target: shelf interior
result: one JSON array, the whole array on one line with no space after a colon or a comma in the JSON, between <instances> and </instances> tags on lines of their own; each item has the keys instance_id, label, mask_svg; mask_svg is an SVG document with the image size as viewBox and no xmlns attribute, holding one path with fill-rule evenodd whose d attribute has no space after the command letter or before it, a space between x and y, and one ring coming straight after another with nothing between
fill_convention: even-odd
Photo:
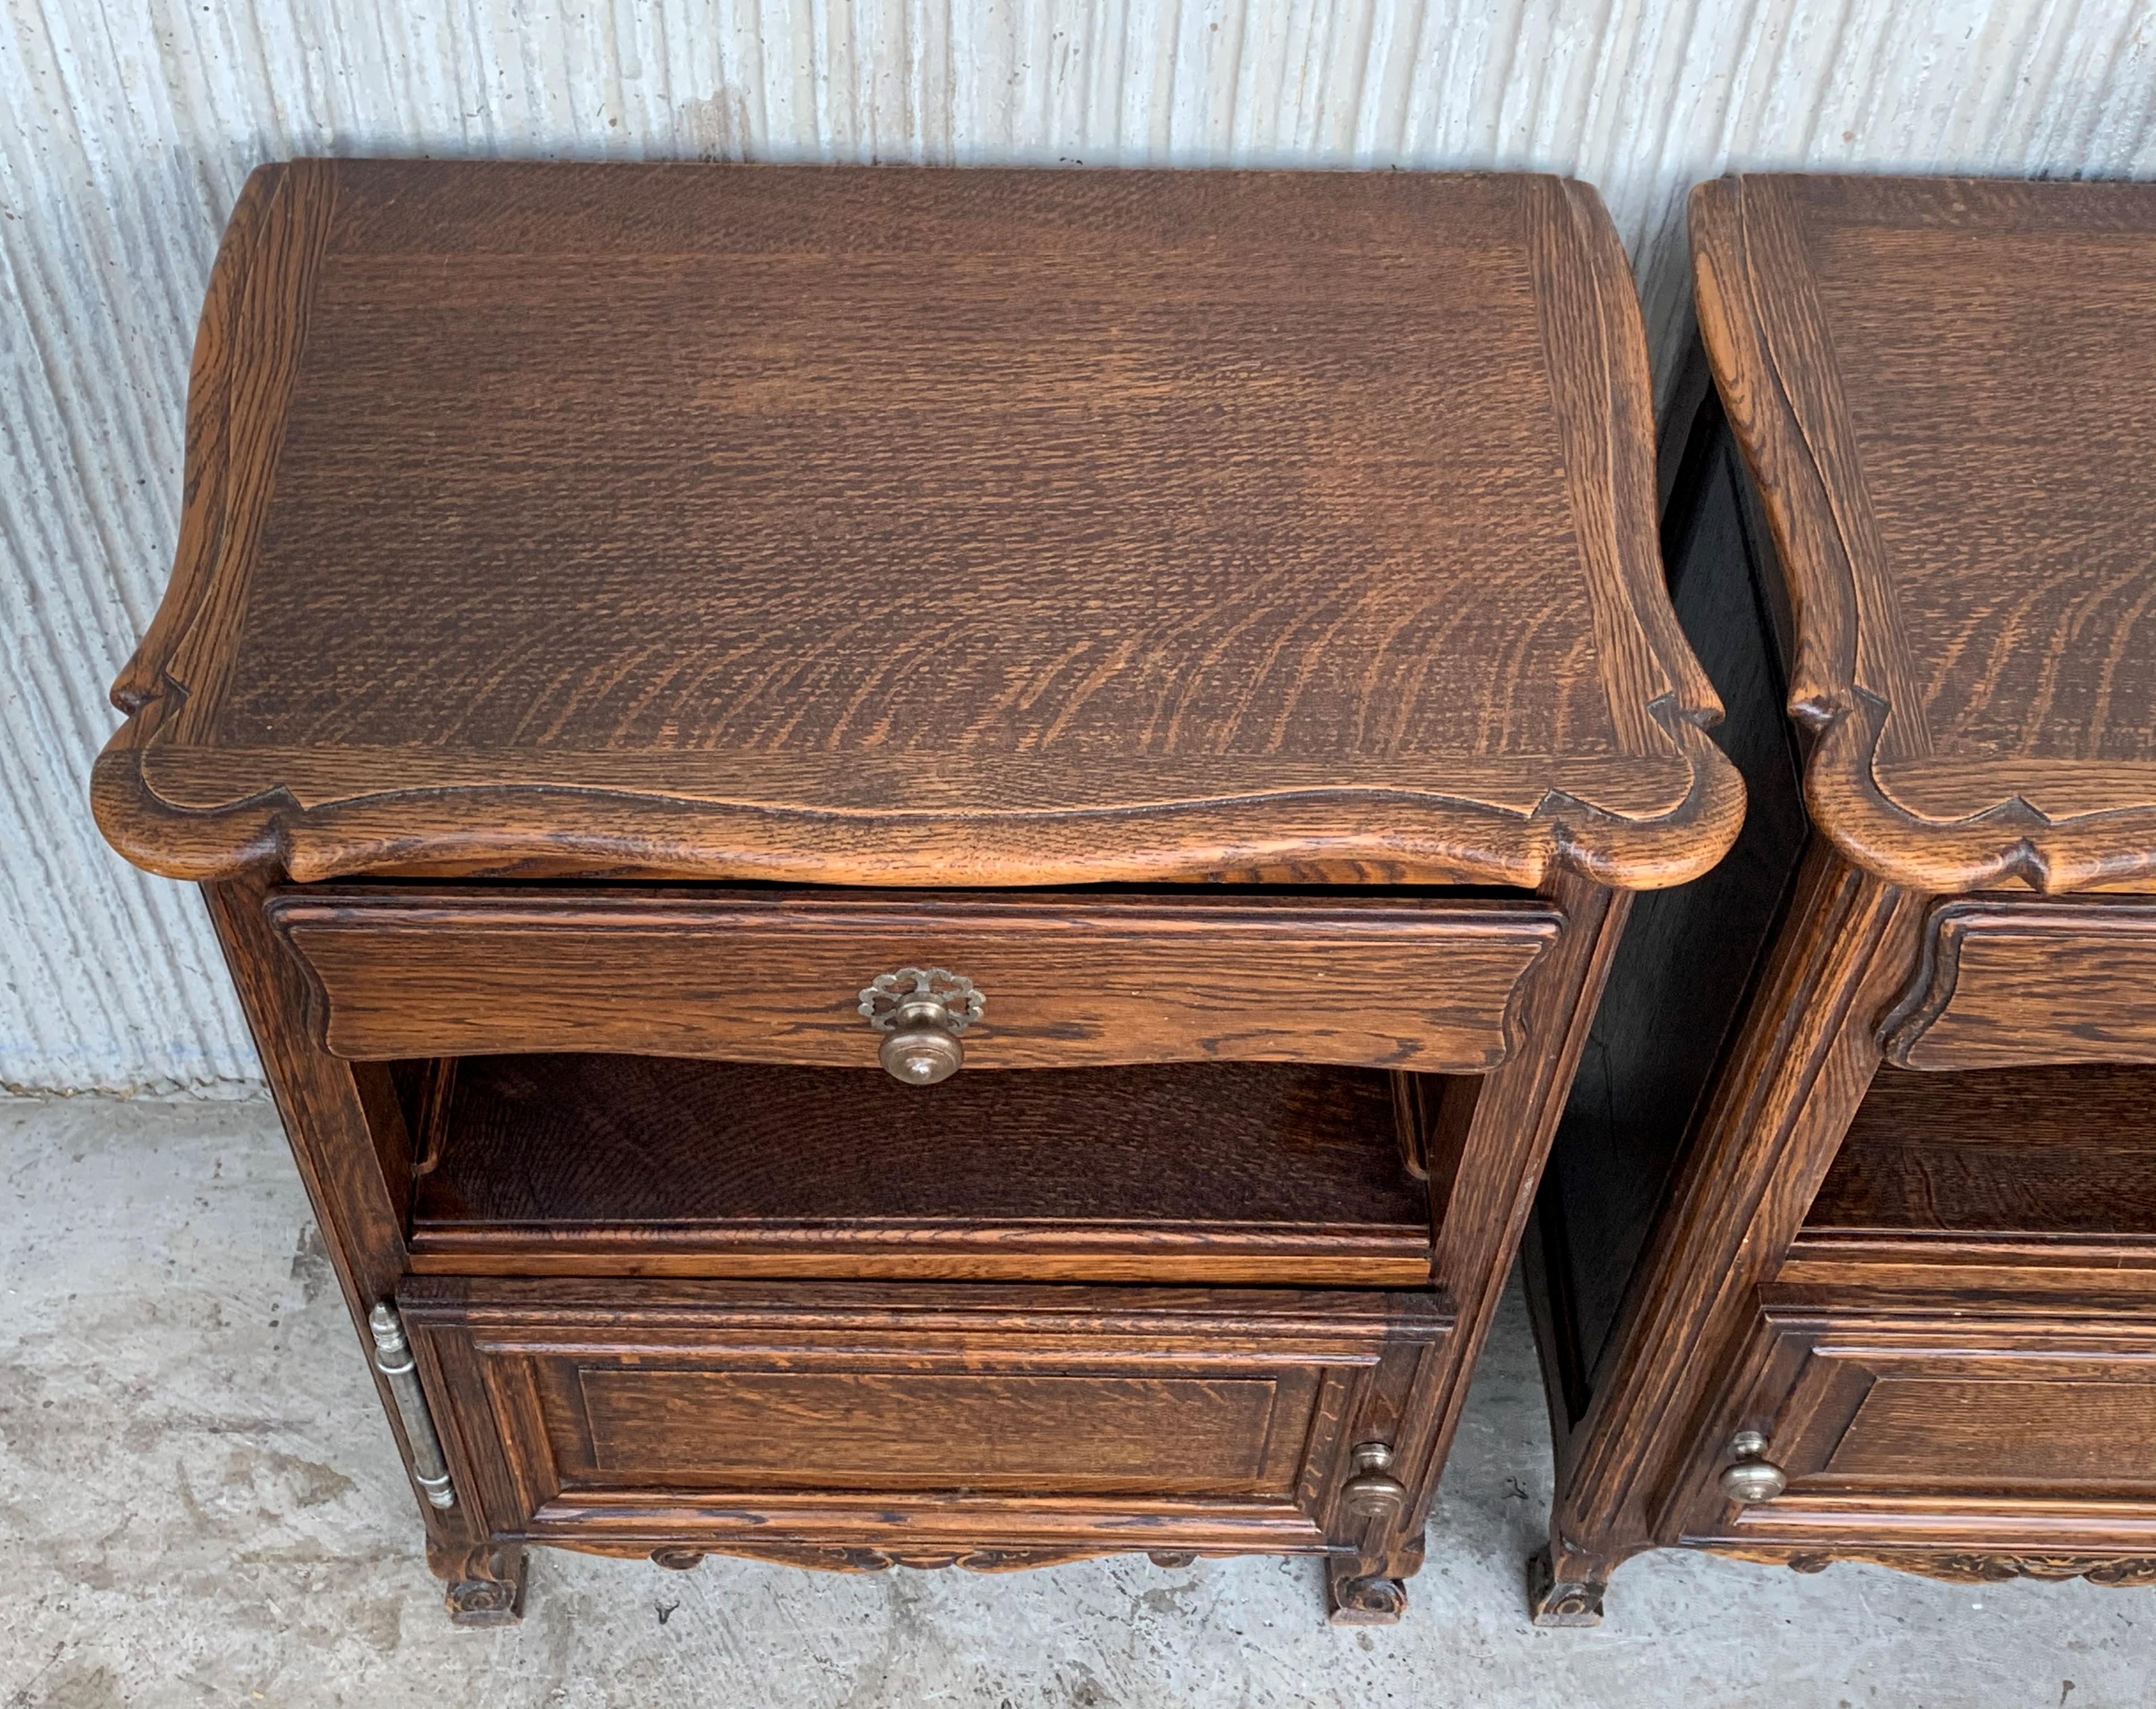
<instances>
[{"instance_id":1,"label":"shelf interior","mask_svg":"<svg viewBox=\"0 0 2156 1709\"><path fill-rule=\"evenodd\" d=\"M1806 1232L1881 1233L1888 1231L2043 1239L2156 1237L2156 1067L2109 1065L1930 1072L1881 1066L1807 1218Z\"/></svg>"},{"instance_id":2,"label":"shelf interior","mask_svg":"<svg viewBox=\"0 0 2156 1709\"><path fill-rule=\"evenodd\" d=\"M932 1089L903 1087L878 1071L780 1067L616 1055L532 1055L461 1059L450 1084L434 1156L416 1183L411 1229L414 1268L439 1271L1236 1281L1408 1286L1430 1279L1432 1226L1428 1187L1404 1168L1393 1076L1384 1070L1244 1063L1014 1072L966 1071Z\"/></svg>"}]
</instances>

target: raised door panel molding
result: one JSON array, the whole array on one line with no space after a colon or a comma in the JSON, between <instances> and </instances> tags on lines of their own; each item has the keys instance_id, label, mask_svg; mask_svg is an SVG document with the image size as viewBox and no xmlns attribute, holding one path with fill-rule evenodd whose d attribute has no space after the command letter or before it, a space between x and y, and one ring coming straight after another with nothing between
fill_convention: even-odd
<instances>
[{"instance_id":1,"label":"raised door panel molding","mask_svg":"<svg viewBox=\"0 0 2156 1709\"><path fill-rule=\"evenodd\" d=\"M413 1279L400 1301L449 1402L448 1440L497 1529L572 1544L691 1550L740 1541L908 1549L1179 1547L1325 1551L1352 1436L1385 1423L1378 1395L1404 1381L1424 1349L1450 1334L1453 1314L1438 1296L1014 1287L594 1284Z\"/></svg>"},{"instance_id":2,"label":"raised door panel molding","mask_svg":"<svg viewBox=\"0 0 2156 1709\"><path fill-rule=\"evenodd\" d=\"M1914 1552L1944 1558L2015 1554L2111 1558L2156 1551L2156 1316L2116 1312L2103 1319L1979 1312L1852 1300L1830 1310L1780 1301L1771 1288L1752 1344L1737 1366L1727 1413L1697 1453L1680 1526L1682 1542L1744 1552L1869 1558ZM1747 1501L1723 1493L1734 1431L1754 1430L1764 1443L1753 1457L1771 1463L1785 1481L1778 1494Z\"/></svg>"}]
</instances>

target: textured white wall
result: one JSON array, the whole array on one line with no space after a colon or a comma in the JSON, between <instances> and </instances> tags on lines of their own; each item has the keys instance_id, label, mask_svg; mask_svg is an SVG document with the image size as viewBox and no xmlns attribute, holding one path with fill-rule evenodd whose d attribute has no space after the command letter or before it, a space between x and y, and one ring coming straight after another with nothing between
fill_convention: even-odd
<instances>
[{"instance_id":1,"label":"textured white wall","mask_svg":"<svg viewBox=\"0 0 2156 1709\"><path fill-rule=\"evenodd\" d=\"M1599 185L1636 263L1664 383L1687 332L1681 201L1688 184L1736 164L2156 176L2156 0L589 0L557 8L534 0L9 0L0 46L0 1082L53 1089L248 1086L257 1072L210 933L192 892L136 874L103 849L83 803L87 764L114 721L102 692L155 605L174 546L186 373L196 308L225 211L254 163L309 152L892 161L1536 167L1572 172Z\"/></svg>"}]
</instances>

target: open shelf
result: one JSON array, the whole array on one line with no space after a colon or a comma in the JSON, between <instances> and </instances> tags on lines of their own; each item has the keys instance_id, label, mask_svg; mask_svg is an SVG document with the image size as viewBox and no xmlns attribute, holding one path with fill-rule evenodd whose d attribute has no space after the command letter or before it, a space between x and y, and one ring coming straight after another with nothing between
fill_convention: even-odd
<instances>
[{"instance_id":1,"label":"open shelf","mask_svg":"<svg viewBox=\"0 0 2156 1709\"><path fill-rule=\"evenodd\" d=\"M2156 1239L2156 1066L2075 1066L1925 1073L1886 1065L1880 1068L1807 1218L1806 1234L1912 1234L2062 1241Z\"/></svg>"},{"instance_id":2,"label":"open shelf","mask_svg":"<svg viewBox=\"0 0 2156 1709\"><path fill-rule=\"evenodd\" d=\"M416 1183L410 1242L416 1270L474 1273L1264 1282L1298 1285L1413 1286L1430 1280L1432 1228L1427 1185L1403 1168L1392 1076L1382 1070L1247 1063L962 1074L926 1091L897 1085L879 1071L778 1067L616 1055L533 1055L465 1058L457 1065L432 1162Z\"/></svg>"}]
</instances>

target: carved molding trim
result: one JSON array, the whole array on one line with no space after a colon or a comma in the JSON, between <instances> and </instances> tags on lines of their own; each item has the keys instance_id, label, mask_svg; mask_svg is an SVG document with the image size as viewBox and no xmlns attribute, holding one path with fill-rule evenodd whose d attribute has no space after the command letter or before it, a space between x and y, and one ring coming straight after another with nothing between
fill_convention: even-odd
<instances>
[{"instance_id":1,"label":"carved molding trim","mask_svg":"<svg viewBox=\"0 0 2156 1709\"><path fill-rule=\"evenodd\" d=\"M2023 1578L2053 1581L2082 1579L2106 1587L2125 1588L2156 1585L2156 1556L2102 1557L2041 1554L1993 1554L1964 1552L1915 1555L1859 1551L1787 1556L1786 1565L1800 1573L1818 1573L1840 1560L1884 1566L1911 1573L1955 1583L2003 1583Z\"/></svg>"},{"instance_id":2,"label":"carved molding trim","mask_svg":"<svg viewBox=\"0 0 2156 1709\"><path fill-rule=\"evenodd\" d=\"M776 1542L729 1542L657 1547L648 1552L649 1559L672 1570L686 1570L696 1565L706 1553L759 1559L804 1568L840 1573L880 1573L897 1567L925 1571L954 1568L982 1573L1028 1570L1126 1552L1094 1547L979 1547L940 1549L886 1549L875 1547Z\"/></svg>"},{"instance_id":3,"label":"carved molding trim","mask_svg":"<svg viewBox=\"0 0 2156 1709\"><path fill-rule=\"evenodd\" d=\"M2092 897L2066 903L1973 896L1936 904L1925 924L1918 967L1879 1025L1883 1055L1897 1066L1915 1069L1986 1067L2051 1062L2147 1060L2147 1046L2132 1034L2135 1024L2130 1018L2111 1028L2095 1018L2056 1014L2025 1029L2014 1029L2009 1049L1967 1032L1955 1040L1953 1023L1918 1057L1918 1047L1954 1003L1965 947L1975 938L1980 959L1987 948L1994 952L1990 978L2013 978L1999 971L1995 952L2017 940L2036 944L2047 960L2093 944L2107 970L2129 983L2156 945L2156 910L2145 897Z\"/></svg>"},{"instance_id":4,"label":"carved molding trim","mask_svg":"<svg viewBox=\"0 0 2156 1709\"><path fill-rule=\"evenodd\" d=\"M1805 237L1784 181L1771 177L1743 177L1698 186L1689 203L1700 327L1727 411L1756 475L1802 620L1789 685L1789 713L1819 735L1805 770L1805 798L1812 819L1853 862L1897 885L1932 894L1955 894L2019 880L2046 894L2156 875L2156 767L2125 763L1995 762L1933 754L1886 554L1847 423L1832 347L1811 281ZM1765 291L1757 257L1774 283ZM2092 799L2120 803L2089 810Z\"/></svg>"},{"instance_id":5,"label":"carved molding trim","mask_svg":"<svg viewBox=\"0 0 2156 1709\"><path fill-rule=\"evenodd\" d=\"M664 756L670 773L639 778L615 752L581 755L590 776L549 779L529 772L547 755L491 755L476 769L408 752L311 778L302 756L229 749L210 742L232 660L231 628L244 600L339 176L334 162L299 162L251 179L218 253L191 377L182 525L175 570L155 619L112 693L127 720L95 763L92 806L108 840L136 865L173 878L213 880L273 868L305 881L365 871L443 876L548 868L640 876L824 882L1043 883L1259 875L1272 878L1538 885L1556 868L1622 888L1678 885L1712 868L1734 840L1743 815L1738 773L1704 731L1722 712L1667 603L1656 544L1651 393L1637 300L1615 230L1591 188L1553 178L1532 180L1525 218L1574 521L1620 752L1613 757L1461 758L1450 778L1419 764L1369 783L1253 776L1246 765L1218 790L1195 778L1158 798L1051 799L998 811L937 804L863 814L841 788L811 788L812 756L767 757L784 782L737 773L741 756L691 786L687 757ZM859 849L830 852L834 824L858 839Z\"/></svg>"}]
</instances>

